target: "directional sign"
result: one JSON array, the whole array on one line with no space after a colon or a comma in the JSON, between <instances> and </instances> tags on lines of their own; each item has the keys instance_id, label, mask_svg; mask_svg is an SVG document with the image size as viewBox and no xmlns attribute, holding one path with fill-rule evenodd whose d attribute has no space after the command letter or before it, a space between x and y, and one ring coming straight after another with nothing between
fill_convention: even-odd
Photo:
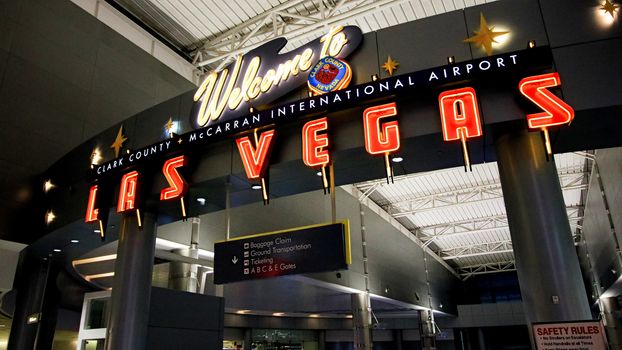
<instances>
[{"instance_id":1,"label":"directional sign","mask_svg":"<svg viewBox=\"0 0 622 350\"><path fill-rule=\"evenodd\" d=\"M342 270L351 264L349 222L344 221L339 223L314 225L287 230L235 238L228 241L217 242L215 246L214 269L214 284L222 284L239 281L276 277L286 275Z\"/></svg>"}]
</instances>

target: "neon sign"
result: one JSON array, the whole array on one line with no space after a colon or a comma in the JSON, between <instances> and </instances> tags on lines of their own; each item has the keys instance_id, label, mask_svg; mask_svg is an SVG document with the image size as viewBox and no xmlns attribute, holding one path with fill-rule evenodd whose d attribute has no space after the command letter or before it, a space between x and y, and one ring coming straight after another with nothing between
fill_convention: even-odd
<instances>
[{"instance_id":1,"label":"neon sign","mask_svg":"<svg viewBox=\"0 0 622 350\"><path fill-rule=\"evenodd\" d=\"M332 27L327 34L297 49L282 55L277 54L288 41L283 38L278 38L255 49L243 56L238 56L235 62L219 72L213 72L206 77L200 85L193 98L195 103L193 115L194 123L197 127L203 127L219 120L226 120L245 113L254 105L261 105L266 104L302 85L306 79L305 75L300 73L308 71L316 62L326 56L340 58L348 56L361 42L362 36L360 29L352 26L340 27Z\"/></svg>"},{"instance_id":2,"label":"neon sign","mask_svg":"<svg viewBox=\"0 0 622 350\"><path fill-rule=\"evenodd\" d=\"M302 160L309 168L322 170L324 188L327 189L326 168L333 163L327 113L338 107L345 107L368 100L378 101L380 96L393 95L410 86L410 92L418 91L414 88L434 88L439 85L430 78L434 72L452 71L442 67L392 77L293 102L244 117L253 120L252 131L240 135L241 130L227 129L229 120L165 140L145 148L131 151L117 159L93 168L93 174L106 174L114 168L136 165L138 161L160 160L160 154L168 154L206 143L217 135L217 128L223 128L227 134L235 134L237 147L248 180L261 182L263 199L266 203L269 196L267 174L270 161L270 154L275 142L277 124L307 113L320 116L305 123L302 128ZM462 141L464 154L467 154L466 141L483 135L482 118L475 90L471 86L438 92L439 120L443 140L447 142ZM545 112L526 114L526 120L529 127L535 130L551 126L568 124L574 115L571 107L547 89L560 85L559 75L555 73L525 77L518 86L518 91L536 107ZM383 156L387 164L387 178L393 175L388 156L400 150L401 140L397 102L385 103L365 107L362 116L365 149L369 154ZM185 218L184 198L189 186L179 171L189 163L185 156L177 156L163 161L162 174L168 185L158 193L162 202L181 198L182 211ZM144 180L139 171L133 169L121 176L117 212L127 214L135 213L140 220L140 192L152 187L139 184ZM98 221L102 227L102 217L108 214L104 201L97 199L106 189L108 181L103 180L90 188L85 219L89 223ZM513 58L508 62L518 65L524 60L531 63L539 59L536 49L503 55ZM499 62L498 58L491 57L457 64L465 67L478 66L484 61ZM437 74L445 79L444 83L462 81L464 77L459 78ZM501 70L509 68L499 64L497 69ZM534 124L537 120L542 124Z\"/></svg>"},{"instance_id":3,"label":"neon sign","mask_svg":"<svg viewBox=\"0 0 622 350\"><path fill-rule=\"evenodd\" d=\"M476 94L474 89L469 87L446 91L439 95L439 105L444 141L448 141L461 140L465 169L471 169L471 165L466 140L470 138L474 138L482 136L481 121Z\"/></svg>"}]
</instances>

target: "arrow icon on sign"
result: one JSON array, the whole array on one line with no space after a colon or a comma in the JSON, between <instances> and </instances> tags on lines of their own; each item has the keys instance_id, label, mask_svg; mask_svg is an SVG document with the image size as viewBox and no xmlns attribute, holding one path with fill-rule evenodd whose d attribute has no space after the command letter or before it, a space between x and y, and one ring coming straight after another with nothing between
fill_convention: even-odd
<instances>
[{"instance_id":1,"label":"arrow icon on sign","mask_svg":"<svg viewBox=\"0 0 622 350\"><path fill-rule=\"evenodd\" d=\"M237 256L234 256L232 260L231 260L233 264L237 264L238 260Z\"/></svg>"}]
</instances>

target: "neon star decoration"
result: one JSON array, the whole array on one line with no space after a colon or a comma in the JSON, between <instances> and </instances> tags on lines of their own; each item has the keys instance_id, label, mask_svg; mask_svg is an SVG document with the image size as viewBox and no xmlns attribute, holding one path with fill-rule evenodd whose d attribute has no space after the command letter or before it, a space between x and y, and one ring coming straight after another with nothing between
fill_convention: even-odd
<instances>
[{"instance_id":1,"label":"neon star decoration","mask_svg":"<svg viewBox=\"0 0 622 350\"><path fill-rule=\"evenodd\" d=\"M172 119L173 118L169 118L169 119L165 125L165 130L169 137L172 137L172 135L174 131L174 123Z\"/></svg>"},{"instance_id":2,"label":"neon star decoration","mask_svg":"<svg viewBox=\"0 0 622 350\"><path fill-rule=\"evenodd\" d=\"M395 61L390 57L392 56L388 56L387 60L382 66L383 69L391 76L392 76L394 71L397 70L398 65L399 67L399 62Z\"/></svg>"},{"instance_id":3,"label":"neon star decoration","mask_svg":"<svg viewBox=\"0 0 622 350\"><path fill-rule=\"evenodd\" d=\"M122 124L113 143L110 147L110 148L114 149L115 153L115 158L118 158L120 151L123 146L123 144L127 139L125 135L123 135L123 126Z\"/></svg>"},{"instance_id":4,"label":"neon star decoration","mask_svg":"<svg viewBox=\"0 0 622 350\"><path fill-rule=\"evenodd\" d=\"M616 14L618 10L618 6L611 1L609 0L605 0L600 9L609 14L613 18L615 18L615 14Z\"/></svg>"},{"instance_id":5,"label":"neon star decoration","mask_svg":"<svg viewBox=\"0 0 622 350\"><path fill-rule=\"evenodd\" d=\"M476 47L480 47L483 48L487 55L490 56L492 55L493 47L493 43L500 43L495 39L498 37L509 33L509 31L494 31L494 26L489 26L483 14L484 13L480 13L480 23L479 30L474 31L474 35L464 40L463 42L474 43Z\"/></svg>"}]
</instances>

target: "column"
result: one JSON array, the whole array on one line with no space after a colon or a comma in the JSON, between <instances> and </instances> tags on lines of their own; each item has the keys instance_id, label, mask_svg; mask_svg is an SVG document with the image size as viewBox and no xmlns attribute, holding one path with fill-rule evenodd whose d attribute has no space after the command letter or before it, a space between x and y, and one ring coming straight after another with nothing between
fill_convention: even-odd
<instances>
[{"instance_id":1,"label":"column","mask_svg":"<svg viewBox=\"0 0 622 350\"><path fill-rule=\"evenodd\" d=\"M353 319L354 343L354 350L371 350L372 348L371 319L371 315L369 303L369 299L366 293L359 293L355 294L351 294L351 306Z\"/></svg>"},{"instance_id":2,"label":"column","mask_svg":"<svg viewBox=\"0 0 622 350\"><path fill-rule=\"evenodd\" d=\"M420 335L422 347L423 350L436 350L436 328L434 320L433 312L430 310L419 310L420 326Z\"/></svg>"},{"instance_id":3,"label":"column","mask_svg":"<svg viewBox=\"0 0 622 350\"><path fill-rule=\"evenodd\" d=\"M528 324L535 322L548 322L592 319L571 232L561 188L555 164L553 159L547 160L540 132L530 132L516 125L502 130L495 130L495 146L501 183L503 191L523 303Z\"/></svg>"},{"instance_id":4,"label":"column","mask_svg":"<svg viewBox=\"0 0 622 350\"><path fill-rule=\"evenodd\" d=\"M395 329L393 332L393 337L395 345L395 350L403 350L403 337L402 330L400 329Z\"/></svg>"},{"instance_id":5,"label":"column","mask_svg":"<svg viewBox=\"0 0 622 350\"><path fill-rule=\"evenodd\" d=\"M622 350L622 304L619 297L610 297L608 298L601 298L600 301L603 317L609 345L611 350Z\"/></svg>"},{"instance_id":6,"label":"column","mask_svg":"<svg viewBox=\"0 0 622 350\"><path fill-rule=\"evenodd\" d=\"M191 264L180 262L171 262L169 270L169 281L168 285L170 289L185 291L195 293L199 292L198 288L199 284L198 275L199 266L196 264ZM195 217L190 218L191 224L191 233L190 244L188 248L182 248L173 250L173 253L183 256L190 257L195 259L199 259L199 234L200 218Z\"/></svg>"},{"instance_id":7,"label":"column","mask_svg":"<svg viewBox=\"0 0 622 350\"><path fill-rule=\"evenodd\" d=\"M244 350L253 350L251 349L252 341L252 329L249 328L244 330Z\"/></svg>"},{"instance_id":8,"label":"column","mask_svg":"<svg viewBox=\"0 0 622 350\"><path fill-rule=\"evenodd\" d=\"M486 343L486 339L485 334L483 328L481 328L481 327L477 329L478 339L479 350L486 350L487 348Z\"/></svg>"},{"instance_id":9,"label":"column","mask_svg":"<svg viewBox=\"0 0 622 350\"><path fill-rule=\"evenodd\" d=\"M15 278L16 304L7 349L14 350L51 349L57 320L59 292L56 286L56 280L58 273L58 268L51 259L41 260L30 256L28 248L21 253ZM29 316L38 316L38 320L29 321Z\"/></svg>"},{"instance_id":10,"label":"column","mask_svg":"<svg viewBox=\"0 0 622 350\"><path fill-rule=\"evenodd\" d=\"M324 330L320 330L318 333L318 350L326 350L326 331Z\"/></svg>"},{"instance_id":11,"label":"column","mask_svg":"<svg viewBox=\"0 0 622 350\"><path fill-rule=\"evenodd\" d=\"M106 344L105 349L110 350L145 350L148 327L151 287L156 235L156 218L154 214L145 213L143 221L143 230L138 228L136 216L130 215L124 216L121 223L114 279L111 300L110 318L108 322Z\"/></svg>"}]
</instances>

